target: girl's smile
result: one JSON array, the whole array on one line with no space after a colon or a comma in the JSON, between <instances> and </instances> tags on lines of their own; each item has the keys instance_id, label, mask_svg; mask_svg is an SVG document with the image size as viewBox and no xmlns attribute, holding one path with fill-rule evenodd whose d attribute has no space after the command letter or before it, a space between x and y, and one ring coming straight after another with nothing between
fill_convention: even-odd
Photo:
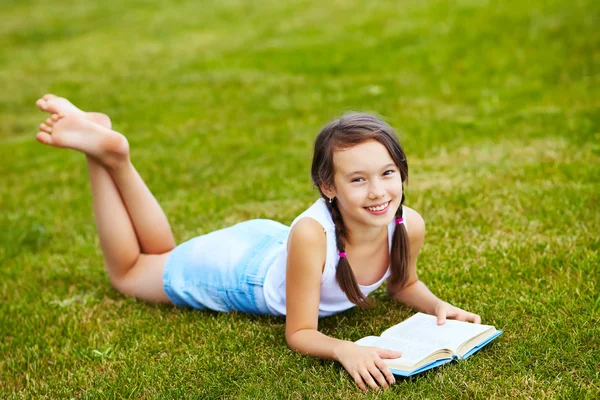
<instances>
[{"instance_id":1,"label":"girl's smile","mask_svg":"<svg viewBox=\"0 0 600 400\"><path fill-rule=\"evenodd\" d=\"M382 215L386 214L389 209L390 202L388 200L387 202L378 204L373 206L364 207L366 210L372 214L377 215Z\"/></svg>"}]
</instances>

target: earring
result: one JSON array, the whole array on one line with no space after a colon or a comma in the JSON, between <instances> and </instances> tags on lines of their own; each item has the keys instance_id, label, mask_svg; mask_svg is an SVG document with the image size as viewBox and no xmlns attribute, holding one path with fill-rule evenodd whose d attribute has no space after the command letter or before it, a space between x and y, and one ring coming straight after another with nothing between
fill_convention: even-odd
<instances>
[{"instance_id":1,"label":"earring","mask_svg":"<svg viewBox=\"0 0 600 400\"><path fill-rule=\"evenodd\" d=\"M333 198L329 198L329 203L331 204L333 202Z\"/></svg>"}]
</instances>

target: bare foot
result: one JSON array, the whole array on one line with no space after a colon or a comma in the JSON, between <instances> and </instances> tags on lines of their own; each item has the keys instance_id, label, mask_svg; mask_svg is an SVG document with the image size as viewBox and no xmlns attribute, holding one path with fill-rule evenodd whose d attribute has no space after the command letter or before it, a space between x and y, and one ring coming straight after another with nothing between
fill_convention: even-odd
<instances>
[{"instance_id":1,"label":"bare foot","mask_svg":"<svg viewBox=\"0 0 600 400\"><path fill-rule=\"evenodd\" d=\"M44 123L40 124L40 129L35 138L40 142L54 147L75 149L95 158L108 168L115 168L129 160L129 147L127 139L119 133L104 127L96 123L89 121L83 113L77 112L71 114L53 114Z\"/></svg>"},{"instance_id":2,"label":"bare foot","mask_svg":"<svg viewBox=\"0 0 600 400\"><path fill-rule=\"evenodd\" d=\"M36 101L36 105L41 111L45 111L51 114L83 114L85 118L106 128L111 129L112 125L109 117L105 114L93 112L85 112L74 105L67 99L51 94L47 94Z\"/></svg>"}]
</instances>

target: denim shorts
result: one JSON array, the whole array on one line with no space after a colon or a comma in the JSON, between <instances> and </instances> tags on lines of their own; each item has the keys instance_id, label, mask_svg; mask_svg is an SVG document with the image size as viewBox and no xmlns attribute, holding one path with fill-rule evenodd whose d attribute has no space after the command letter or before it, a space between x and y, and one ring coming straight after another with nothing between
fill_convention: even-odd
<instances>
[{"instance_id":1,"label":"denim shorts","mask_svg":"<svg viewBox=\"0 0 600 400\"><path fill-rule=\"evenodd\" d=\"M192 239L177 246L170 255L166 263L163 276L164 289L169 298L175 305L200 309L210 309L223 312L238 311L253 314L270 314L264 296L263 285L268 270L282 250L290 228L278 222L264 219L251 220Z\"/></svg>"}]
</instances>

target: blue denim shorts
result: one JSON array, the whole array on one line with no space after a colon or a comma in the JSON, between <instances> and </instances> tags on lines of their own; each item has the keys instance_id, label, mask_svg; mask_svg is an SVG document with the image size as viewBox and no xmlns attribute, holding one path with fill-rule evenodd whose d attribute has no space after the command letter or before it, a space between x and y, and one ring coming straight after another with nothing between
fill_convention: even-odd
<instances>
[{"instance_id":1,"label":"blue denim shorts","mask_svg":"<svg viewBox=\"0 0 600 400\"><path fill-rule=\"evenodd\" d=\"M263 285L268 270L282 250L290 228L278 222L264 219L248 221L192 239L177 246L170 255L166 263L163 276L164 289L169 298L175 305L200 309L210 309L223 312L238 311L253 314L270 314L264 298Z\"/></svg>"}]
</instances>

